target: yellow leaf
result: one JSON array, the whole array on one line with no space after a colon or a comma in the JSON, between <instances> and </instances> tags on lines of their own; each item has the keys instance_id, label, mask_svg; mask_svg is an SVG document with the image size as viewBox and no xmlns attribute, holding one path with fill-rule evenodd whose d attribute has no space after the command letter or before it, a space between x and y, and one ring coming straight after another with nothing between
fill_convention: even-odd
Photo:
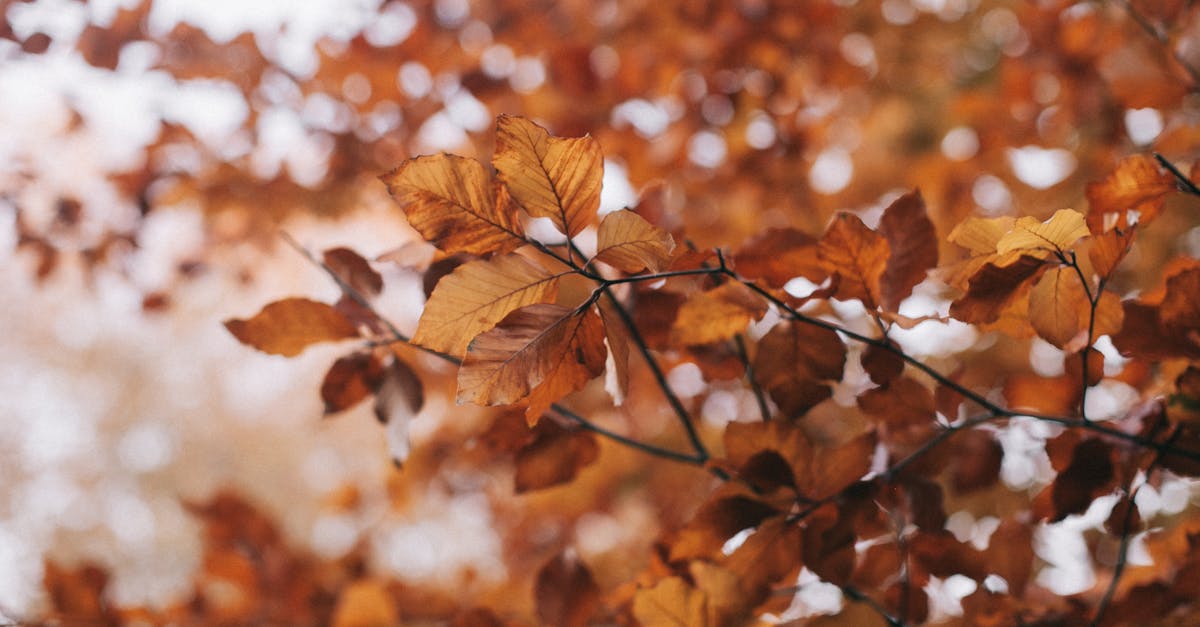
<instances>
[{"instance_id":1,"label":"yellow leaf","mask_svg":"<svg viewBox=\"0 0 1200 627\"><path fill-rule=\"evenodd\" d=\"M621 210L607 214L599 226L596 259L629 273L637 272L645 268L653 272L661 271L669 262L676 243L669 233L653 225L637 214L628 210Z\"/></svg>"},{"instance_id":2,"label":"yellow leaf","mask_svg":"<svg viewBox=\"0 0 1200 627\"><path fill-rule=\"evenodd\" d=\"M357 337L358 333L354 324L330 305L302 298L289 298L266 305L258 314L247 320L233 319L224 322L225 328L241 342L264 352L291 357L299 354L310 345L315 343Z\"/></svg>"},{"instance_id":3,"label":"yellow leaf","mask_svg":"<svg viewBox=\"0 0 1200 627\"><path fill-rule=\"evenodd\" d=\"M672 327L672 336L685 345L700 345L729 339L745 330L750 321L761 319L768 309L766 301L739 282L728 282L714 289L695 295L683 304Z\"/></svg>"},{"instance_id":4,"label":"yellow leaf","mask_svg":"<svg viewBox=\"0 0 1200 627\"><path fill-rule=\"evenodd\" d=\"M599 206L601 184L603 176L603 158L599 143L589 136L578 138L559 138L551 136L545 129L524 118L502 115L497 120L496 151L493 164L515 200L532 216L550 218L561 232L569 236L577 235L593 218Z\"/></svg>"},{"instance_id":5,"label":"yellow leaf","mask_svg":"<svg viewBox=\"0 0 1200 627\"><path fill-rule=\"evenodd\" d=\"M881 279L890 255L890 247L884 236L870 229L854 214L840 213L819 242L818 253L824 267L831 273L835 273L841 278L835 297L840 300L859 299L870 310L882 303L881 294Z\"/></svg>"},{"instance_id":6,"label":"yellow leaf","mask_svg":"<svg viewBox=\"0 0 1200 627\"><path fill-rule=\"evenodd\" d=\"M1012 229L1015 223L1015 219L1007 216L998 218L985 218L969 217L957 226L948 236L948 240L978 254L987 254L994 253L1001 238Z\"/></svg>"},{"instance_id":7,"label":"yellow leaf","mask_svg":"<svg viewBox=\"0 0 1200 627\"><path fill-rule=\"evenodd\" d=\"M1055 267L1046 271L1030 291L1028 311L1030 322L1041 338L1061 349L1066 349L1069 345L1079 349L1083 345L1075 346L1081 339L1085 340L1090 316L1090 304L1080 279L1072 267Z\"/></svg>"},{"instance_id":8,"label":"yellow leaf","mask_svg":"<svg viewBox=\"0 0 1200 627\"><path fill-rule=\"evenodd\" d=\"M645 627L704 627L708 625L707 596L701 591L691 587L680 577L670 577L660 581L654 588L638 590L634 598L633 609L634 617Z\"/></svg>"},{"instance_id":9,"label":"yellow leaf","mask_svg":"<svg viewBox=\"0 0 1200 627\"><path fill-rule=\"evenodd\" d=\"M439 281L427 303L412 341L421 346L456 356L463 355L468 345L475 336L493 327L511 312L521 307L551 300L556 296L558 279L562 274L554 274L518 255L512 254L464 264Z\"/></svg>"},{"instance_id":10,"label":"yellow leaf","mask_svg":"<svg viewBox=\"0 0 1200 627\"><path fill-rule=\"evenodd\" d=\"M409 159L398 168L381 176L391 195L403 208L411 226L428 241L447 253L460 252L479 255L510 252L525 243L515 210L505 192L496 192L485 167L477 161L453 155L440 154Z\"/></svg>"},{"instance_id":11,"label":"yellow leaf","mask_svg":"<svg viewBox=\"0 0 1200 627\"><path fill-rule=\"evenodd\" d=\"M604 363L603 330L600 320L590 308L579 312L556 304L536 304L513 312L492 330L480 335L471 344L459 372L457 399L459 403L472 402L483 405L510 404L524 398L540 386L544 386L532 400L528 416L537 417L552 403L565 394L575 390L602 371Z\"/></svg>"},{"instance_id":12,"label":"yellow leaf","mask_svg":"<svg viewBox=\"0 0 1200 627\"><path fill-rule=\"evenodd\" d=\"M1013 251L1046 250L1064 252L1071 249L1078 240L1090 234L1082 213L1069 209L1058 210L1047 222L1040 222L1035 218L1027 216L1019 218L1011 231L1002 236L996 245L996 252L1002 255Z\"/></svg>"}]
</instances>

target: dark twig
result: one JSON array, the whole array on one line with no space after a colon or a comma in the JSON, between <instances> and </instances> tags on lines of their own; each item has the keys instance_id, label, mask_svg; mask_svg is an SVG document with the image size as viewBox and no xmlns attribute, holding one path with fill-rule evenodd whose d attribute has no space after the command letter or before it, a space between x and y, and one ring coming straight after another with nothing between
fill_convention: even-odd
<instances>
[{"instance_id":1,"label":"dark twig","mask_svg":"<svg viewBox=\"0 0 1200 627\"><path fill-rule=\"evenodd\" d=\"M1190 78L1192 83L1190 90L1194 91L1200 87L1200 70L1191 65L1171 44L1169 34L1157 25L1153 24L1133 6L1129 0L1119 0L1125 11L1137 25L1160 45L1166 48L1165 52L1186 71Z\"/></svg>"},{"instance_id":2,"label":"dark twig","mask_svg":"<svg viewBox=\"0 0 1200 627\"><path fill-rule=\"evenodd\" d=\"M745 371L745 376L755 398L760 412L761 417L764 422L770 420L770 410L766 401L765 394L756 378L752 363L749 359L743 334L739 334L734 337L734 343L738 358L742 364Z\"/></svg>"},{"instance_id":3,"label":"dark twig","mask_svg":"<svg viewBox=\"0 0 1200 627\"><path fill-rule=\"evenodd\" d=\"M1196 196L1200 196L1200 188L1178 169L1174 164L1158 153L1153 153L1156 160L1176 178L1177 187L1184 192Z\"/></svg>"}]
</instances>

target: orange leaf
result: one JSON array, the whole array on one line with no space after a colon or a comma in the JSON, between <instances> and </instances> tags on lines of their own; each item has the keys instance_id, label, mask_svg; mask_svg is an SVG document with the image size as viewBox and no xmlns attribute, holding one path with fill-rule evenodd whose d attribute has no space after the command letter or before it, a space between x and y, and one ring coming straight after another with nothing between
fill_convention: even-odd
<instances>
[{"instance_id":1,"label":"orange leaf","mask_svg":"<svg viewBox=\"0 0 1200 627\"><path fill-rule=\"evenodd\" d=\"M404 210L411 226L428 241L447 253L461 252L479 255L509 252L525 244L516 213L507 201L507 194L495 192L485 167L477 161L453 155L440 154L409 159L398 168L381 177L391 194Z\"/></svg>"},{"instance_id":2,"label":"orange leaf","mask_svg":"<svg viewBox=\"0 0 1200 627\"><path fill-rule=\"evenodd\" d=\"M1132 225L1125 229L1114 229L1095 236L1091 247L1088 252L1095 271L1103 280L1111 277L1116 268L1124 258L1132 246L1137 225Z\"/></svg>"},{"instance_id":3,"label":"orange leaf","mask_svg":"<svg viewBox=\"0 0 1200 627\"><path fill-rule=\"evenodd\" d=\"M469 343L479 334L490 329L511 312L518 308L551 300L556 296L559 274L554 274L519 255L513 254L475 261L462 265L440 281L427 302L412 341L421 346L457 356L463 355Z\"/></svg>"},{"instance_id":4,"label":"orange leaf","mask_svg":"<svg viewBox=\"0 0 1200 627\"><path fill-rule=\"evenodd\" d=\"M753 533L723 562L723 566L737 575L741 581L743 589L747 591L755 603L761 602L769 591L770 586L782 580L801 566L802 532L799 526L788 521L786 515L777 515L762 521Z\"/></svg>"},{"instance_id":5,"label":"orange leaf","mask_svg":"<svg viewBox=\"0 0 1200 627\"><path fill-rule=\"evenodd\" d=\"M572 550L557 555L543 566L537 574L535 589L537 612L541 624L565 627L582 627L589 624L589 620L600 604L600 592L586 566L575 555Z\"/></svg>"},{"instance_id":6,"label":"orange leaf","mask_svg":"<svg viewBox=\"0 0 1200 627\"><path fill-rule=\"evenodd\" d=\"M890 247L884 236L868 228L857 215L847 213L839 213L818 244L818 255L827 272L839 275L840 281L835 297L841 300L860 299L868 309L874 309L882 302L881 282L890 254Z\"/></svg>"},{"instance_id":7,"label":"orange leaf","mask_svg":"<svg viewBox=\"0 0 1200 627\"><path fill-rule=\"evenodd\" d=\"M384 582L370 579L361 579L346 586L339 595L331 623L335 627L370 627L376 625L399 624L399 613L395 599L388 590Z\"/></svg>"},{"instance_id":8,"label":"orange leaf","mask_svg":"<svg viewBox=\"0 0 1200 627\"><path fill-rule=\"evenodd\" d=\"M730 489L723 492L719 491L699 509L693 518L678 534L670 548L670 559L674 561L697 558L719 557L724 544L738 532L755 526L764 519L777 513L775 509L757 500L742 495L727 496L734 490Z\"/></svg>"},{"instance_id":9,"label":"orange leaf","mask_svg":"<svg viewBox=\"0 0 1200 627\"><path fill-rule=\"evenodd\" d=\"M971 323L984 323L998 320L1005 308L1024 285L1039 274L1045 264L1038 256L1022 255L1014 258L1010 255L1005 259L983 265L970 279L967 293L952 303L949 314L960 321Z\"/></svg>"},{"instance_id":10,"label":"orange leaf","mask_svg":"<svg viewBox=\"0 0 1200 627\"><path fill-rule=\"evenodd\" d=\"M802 415L812 407L831 396L832 390L824 381L842 379L847 349L838 334L831 330L798 322L780 322L760 340L753 363L755 377L768 392L785 417L792 418Z\"/></svg>"},{"instance_id":11,"label":"orange leaf","mask_svg":"<svg viewBox=\"0 0 1200 627\"><path fill-rule=\"evenodd\" d=\"M379 294L383 287L383 280L379 273L374 270L367 261L356 252L348 248L339 247L326 250L323 254L323 262L334 273L362 295L367 296L374 296Z\"/></svg>"},{"instance_id":12,"label":"orange leaf","mask_svg":"<svg viewBox=\"0 0 1200 627\"><path fill-rule=\"evenodd\" d=\"M1114 170L1103 179L1087 186L1086 193L1090 206L1087 222L1092 232L1100 233L1115 227L1123 230L1134 222L1143 226L1153 220L1161 211L1167 195L1176 190L1174 178L1170 173L1161 169L1151 155L1137 154L1122 159ZM1137 220L1130 220L1130 212L1137 212Z\"/></svg>"},{"instance_id":13,"label":"orange leaf","mask_svg":"<svg viewBox=\"0 0 1200 627\"><path fill-rule=\"evenodd\" d=\"M607 214L598 228L596 259L629 273L638 272L645 268L653 272L661 271L669 263L675 244L673 237L667 232L651 224L633 211L621 210Z\"/></svg>"},{"instance_id":14,"label":"orange leaf","mask_svg":"<svg viewBox=\"0 0 1200 627\"><path fill-rule=\"evenodd\" d=\"M572 481L580 471L597 460L599 456L599 447L593 434L582 431L568 431L552 421L544 421L537 426L538 436L515 453L515 466L514 489L517 494L560 485Z\"/></svg>"},{"instance_id":15,"label":"orange leaf","mask_svg":"<svg viewBox=\"0 0 1200 627\"><path fill-rule=\"evenodd\" d=\"M689 571L697 589L706 596L706 620L708 625L730 625L741 624L755 604L751 600L743 589L744 583L736 574L725 568L701 561L694 561L689 564Z\"/></svg>"},{"instance_id":16,"label":"orange leaf","mask_svg":"<svg viewBox=\"0 0 1200 627\"><path fill-rule=\"evenodd\" d=\"M996 252L998 243L1004 235L1012 230L1015 224L1015 218L1005 216L998 218L987 218L969 217L953 229L947 239L979 255L986 255Z\"/></svg>"},{"instance_id":17,"label":"orange leaf","mask_svg":"<svg viewBox=\"0 0 1200 627\"><path fill-rule=\"evenodd\" d=\"M290 357L297 355L314 343L352 338L358 335L357 329L349 320L330 305L302 298L288 298L267 305L257 314L248 320L231 319L224 322L225 328L240 341L261 351Z\"/></svg>"},{"instance_id":18,"label":"orange leaf","mask_svg":"<svg viewBox=\"0 0 1200 627\"><path fill-rule=\"evenodd\" d=\"M900 376L904 372L905 362L896 352L883 347L877 344L870 344L863 350L860 360L863 368L874 383L883 386Z\"/></svg>"},{"instance_id":19,"label":"orange leaf","mask_svg":"<svg viewBox=\"0 0 1200 627\"><path fill-rule=\"evenodd\" d=\"M374 392L382 381L383 365L370 353L358 352L338 359L327 372L321 386L321 396L324 401L326 415L342 411L353 406Z\"/></svg>"},{"instance_id":20,"label":"orange leaf","mask_svg":"<svg viewBox=\"0 0 1200 627\"><path fill-rule=\"evenodd\" d=\"M881 281L882 295L882 306L887 310L896 311L901 301L912 293L912 288L924 280L928 271L938 265L938 241L934 226L928 217L924 201L919 191L914 190L894 201L884 212L879 224L879 231L887 241L891 252Z\"/></svg>"},{"instance_id":21,"label":"orange leaf","mask_svg":"<svg viewBox=\"0 0 1200 627\"><path fill-rule=\"evenodd\" d=\"M860 395L857 400L859 407L868 414L879 419L891 428L898 429L933 422L935 415L935 404L933 395L929 389L914 379L908 377L904 377L894 381L886 387L882 387L869 390Z\"/></svg>"},{"instance_id":22,"label":"orange leaf","mask_svg":"<svg viewBox=\"0 0 1200 627\"><path fill-rule=\"evenodd\" d=\"M1003 388L1003 395L1010 408L1019 410L1023 409L1048 414L1066 415L1075 411L1081 390L1078 379L1065 376L1047 378L1032 374L1013 374L1008 377Z\"/></svg>"},{"instance_id":23,"label":"orange leaf","mask_svg":"<svg viewBox=\"0 0 1200 627\"><path fill-rule=\"evenodd\" d=\"M492 161L500 177L514 198L531 216L550 218L562 233L569 236L577 235L594 217L599 206L603 167L603 157L599 144L589 136L578 138L555 138L540 126L520 117L502 115L497 118L496 152Z\"/></svg>"},{"instance_id":24,"label":"orange leaf","mask_svg":"<svg viewBox=\"0 0 1200 627\"><path fill-rule=\"evenodd\" d=\"M645 627L662 627L667 626L690 627L704 627L708 626L707 594L690 586L681 577L670 577L660 581L652 588L639 590L634 597L633 608L634 617Z\"/></svg>"},{"instance_id":25,"label":"orange leaf","mask_svg":"<svg viewBox=\"0 0 1200 627\"><path fill-rule=\"evenodd\" d=\"M621 305L615 303L606 296L599 299L598 307L604 327L606 341L613 366L613 372L609 374L611 383L615 388L610 390L617 405L621 405L629 388L629 360L630 348L632 340L623 318L616 308Z\"/></svg>"},{"instance_id":26,"label":"orange leaf","mask_svg":"<svg viewBox=\"0 0 1200 627\"><path fill-rule=\"evenodd\" d=\"M1061 266L1048 269L1035 284L1030 293L1028 313L1032 325L1041 337L1056 347L1073 352L1086 343L1090 316L1090 305L1084 286L1073 268Z\"/></svg>"},{"instance_id":27,"label":"orange leaf","mask_svg":"<svg viewBox=\"0 0 1200 627\"><path fill-rule=\"evenodd\" d=\"M817 239L808 234L793 228L772 228L742 246L733 258L734 266L741 276L751 279L762 279L772 287L780 288L793 278L804 277L816 283L822 283L828 275L817 254Z\"/></svg>"},{"instance_id":28,"label":"orange leaf","mask_svg":"<svg viewBox=\"0 0 1200 627\"><path fill-rule=\"evenodd\" d=\"M577 389L601 371L604 363L603 330L599 317L589 309L579 312L556 304L536 304L513 312L492 330L480 335L471 343L458 375L458 403L471 402L483 405L509 404L526 397L536 388L545 385L549 387L534 400L539 410L543 410L560 395ZM540 416L532 403L527 418Z\"/></svg>"},{"instance_id":29,"label":"orange leaf","mask_svg":"<svg viewBox=\"0 0 1200 627\"><path fill-rule=\"evenodd\" d=\"M1160 300L1156 306L1154 294L1148 295L1141 301L1124 301L1123 321L1118 332L1112 335L1114 344L1124 355L1132 355L1146 359L1158 359L1180 357L1200 360L1200 335L1196 331L1200 316L1200 267L1185 267L1168 275Z\"/></svg>"},{"instance_id":30,"label":"orange leaf","mask_svg":"<svg viewBox=\"0 0 1200 627\"><path fill-rule=\"evenodd\" d=\"M815 446L811 443L801 427L789 422L773 421L750 423L731 423L726 427L725 438L726 454L730 462L739 468L743 474L756 472L765 452L774 452L791 469L790 483L804 496L817 500L835 494L862 477L869 469L875 443L874 434L866 434L838 447Z\"/></svg>"},{"instance_id":31,"label":"orange leaf","mask_svg":"<svg viewBox=\"0 0 1200 627\"><path fill-rule=\"evenodd\" d=\"M730 281L706 292L694 295L683 304L672 327L672 336L678 341L686 345L697 345L727 340L744 331L751 321L761 319L768 309L766 301L740 282Z\"/></svg>"}]
</instances>

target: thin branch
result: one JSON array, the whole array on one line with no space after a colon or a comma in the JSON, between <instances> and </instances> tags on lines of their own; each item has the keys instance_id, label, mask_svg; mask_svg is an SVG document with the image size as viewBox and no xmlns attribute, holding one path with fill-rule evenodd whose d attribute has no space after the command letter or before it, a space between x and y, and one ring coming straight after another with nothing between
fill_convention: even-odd
<instances>
[{"instance_id":1,"label":"thin branch","mask_svg":"<svg viewBox=\"0 0 1200 627\"><path fill-rule=\"evenodd\" d=\"M1127 563L1128 550L1130 541L1129 527L1132 521L1133 514L1136 509L1135 499L1142 486L1140 485L1129 494L1129 503L1122 520L1122 530L1117 559L1110 582L1090 624L1094 627L1098 626L1101 622L1114 597L1117 586Z\"/></svg>"},{"instance_id":2,"label":"thin branch","mask_svg":"<svg viewBox=\"0 0 1200 627\"><path fill-rule=\"evenodd\" d=\"M1133 6L1129 0L1120 0L1121 5L1133 21L1146 33L1167 50L1166 51L1188 74L1192 83L1190 90L1194 91L1200 88L1200 71L1188 62L1171 43L1169 34L1159 27L1153 24Z\"/></svg>"},{"instance_id":3,"label":"thin branch","mask_svg":"<svg viewBox=\"0 0 1200 627\"><path fill-rule=\"evenodd\" d=\"M762 420L765 422L770 420L770 411L766 401L765 395L756 378L752 363L749 359L743 334L739 334L734 337L734 342L738 358L742 364L745 372L746 379L755 397L760 413Z\"/></svg>"},{"instance_id":4,"label":"thin branch","mask_svg":"<svg viewBox=\"0 0 1200 627\"><path fill-rule=\"evenodd\" d=\"M1159 153L1153 153L1156 160L1174 176L1179 190L1195 196L1200 196L1200 188L1185 175L1172 163Z\"/></svg>"},{"instance_id":5,"label":"thin branch","mask_svg":"<svg viewBox=\"0 0 1200 627\"><path fill-rule=\"evenodd\" d=\"M863 603L872 609L892 627L905 627L905 622L899 618L892 615L883 607L873 599L855 587L847 584L840 587L844 595L851 600Z\"/></svg>"},{"instance_id":6,"label":"thin branch","mask_svg":"<svg viewBox=\"0 0 1200 627\"><path fill-rule=\"evenodd\" d=\"M574 422L584 429L591 431L635 449L648 453L655 456L693 465L703 465L704 461L696 455L690 455L667 449L633 439L608 430L557 404L551 405L551 410L563 417Z\"/></svg>"}]
</instances>

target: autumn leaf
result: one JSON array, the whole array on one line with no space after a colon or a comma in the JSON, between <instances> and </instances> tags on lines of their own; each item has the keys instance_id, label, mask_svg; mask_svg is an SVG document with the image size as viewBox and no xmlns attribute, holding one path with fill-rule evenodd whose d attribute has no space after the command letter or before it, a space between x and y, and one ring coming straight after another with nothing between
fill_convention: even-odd
<instances>
[{"instance_id":1,"label":"autumn leaf","mask_svg":"<svg viewBox=\"0 0 1200 627\"><path fill-rule=\"evenodd\" d=\"M302 298L289 298L266 305L258 314L247 320L231 319L226 321L223 326L241 342L264 352L291 357L299 354L309 346L316 343L357 337L358 333L354 325L330 305Z\"/></svg>"},{"instance_id":2,"label":"autumn leaf","mask_svg":"<svg viewBox=\"0 0 1200 627\"><path fill-rule=\"evenodd\" d=\"M875 343L869 344L862 352L860 361L863 368L873 382L879 385L884 386L901 375L904 371L905 363L901 356L902 352L894 343L889 342L890 349Z\"/></svg>"},{"instance_id":3,"label":"autumn leaf","mask_svg":"<svg viewBox=\"0 0 1200 627\"><path fill-rule=\"evenodd\" d=\"M725 433L726 454L730 463L743 471L754 468L754 464L765 451L772 451L786 463L791 473L790 482L801 495L816 501L838 492L861 478L868 471L875 444L874 434L869 433L836 447L814 445L797 424L781 421L746 423L735 422L727 426Z\"/></svg>"},{"instance_id":4,"label":"autumn leaf","mask_svg":"<svg viewBox=\"0 0 1200 627\"><path fill-rule=\"evenodd\" d=\"M1028 215L1017 219L1011 230L1003 235L996 244L996 253L1002 255L1017 251L1027 252L1040 250L1062 252L1072 249L1078 240L1090 234L1085 223L1084 216L1075 210L1063 209L1058 211L1044 223Z\"/></svg>"},{"instance_id":5,"label":"autumn leaf","mask_svg":"<svg viewBox=\"0 0 1200 627\"><path fill-rule=\"evenodd\" d=\"M519 255L513 254L475 261L462 265L440 281L427 302L412 340L415 344L456 356L463 355L469 343L479 334L490 329L511 312L522 307L552 300L557 293L558 280L561 274L555 274Z\"/></svg>"},{"instance_id":6,"label":"autumn leaf","mask_svg":"<svg viewBox=\"0 0 1200 627\"><path fill-rule=\"evenodd\" d=\"M1132 225L1124 229L1113 229L1095 236L1092 241L1092 245L1088 252L1090 260L1097 275L1102 279L1107 279L1111 277L1117 267L1124 258L1131 248L1137 231L1136 225Z\"/></svg>"},{"instance_id":7,"label":"autumn leaf","mask_svg":"<svg viewBox=\"0 0 1200 627\"><path fill-rule=\"evenodd\" d=\"M555 556L540 569L537 575L534 589L538 617L542 624L563 627L584 627L600 605L600 593L587 566L580 561L573 551L568 550Z\"/></svg>"},{"instance_id":8,"label":"autumn leaf","mask_svg":"<svg viewBox=\"0 0 1200 627\"><path fill-rule=\"evenodd\" d=\"M751 321L758 320L764 316L768 308L766 301L740 282L730 281L706 292L694 295L683 304L672 327L672 338L685 345L699 345L731 339L735 335L744 331Z\"/></svg>"},{"instance_id":9,"label":"autumn leaf","mask_svg":"<svg viewBox=\"0 0 1200 627\"><path fill-rule=\"evenodd\" d=\"M723 567L700 561L690 562L689 571L697 589L705 595L707 615L705 624L717 626L741 624L755 605L743 589L742 582L737 574Z\"/></svg>"},{"instance_id":10,"label":"autumn leaf","mask_svg":"<svg viewBox=\"0 0 1200 627\"><path fill-rule=\"evenodd\" d=\"M1025 285L1042 271L1045 262L1040 257L1022 254L1018 256L1008 255L1008 264L986 263L970 280L966 293L952 303L949 312L951 316L963 322L974 323L986 323L998 321L1005 309Z\"/></svg>"},{"instance_id":11,"label":"autumn leaf","mask_svg":"<svg viewBox=\"0 0 1200 627\"><path fill-rule=\"evenodd\" d=\"M788 521L787 516L781 514L763 520L749 537L721 563L724 567L737 575L743 588L755 604L761 602L768 594L770 586L784 579L801 566L802 540L802 531L799 525Z\"/></svg>"},{"instance_id":12,"label":"autumn leaf","mask_svg":"<svg viewBox=\"0 0 1200 627\"><path fill-rule=\"evenodd\" d=\"M598 301L598 308L604 327L606 342L614 371L610 373L614 403L618 405L622 404L629 387L629 362L630 348L632 340L624 319L616 308L622 306L606 295Z\"/></svg>"},{"instance_id":13,"label":"autumn leaf","mask_svg":"<svg viewBox=\"0 0 1200 627\"><path fill-rule=\"evenodd\" d=\"M1149 359L1184 357L1191 359L1200 359L1200 336L1196 332L1197 324L1200 320L1200 268L1187 266L1168 275L1159 300L1146 296L1147 300L1136 301L1132 300L1123 303L1123 320L1119 332L1112 335L1113 343L1122 354Z\"/></svg>"},{"instance_id":14,"label":"autumn leaf","mask_svg":"<svg viewBox=\"0 0 1200 627\"><path fill-rule=\"evenodd\" d=\"M675 561L696 558L706 558L718 556L726 542L738 532L755 526L764 519L778 513L776 509L754 498L727 489L723 492L719 491L708 500L678 534L670 547L670 560Z\"/></svg>"},{"instance_id":15,"label":"autumn leaf","mask_svg":"<svg viewBox=\"0 0 1200 627\"><path fill-rule=\"evenodd\" d=\"M1051 485L1045 488L1033 501L1033 512L1039 519L1057 522L1069 515L1085 512L1094 499L1110 491L1116 477L1111 445L1099 439L1091 438L1079 442L1074 432L1069 432L1062 437L1069 445L1078 442L1068 454L1058 455L1051 454L1051 460L1059 474ZM1062 463L1069 455L1069 464Z\"/></svg>"},{"instance_id":16,"label":"autumn leaf","mask_svg":"<svg viewBox=\"0 0 1200 627\"><path fill-rule=\"evenodd\" d=\"M985 255L995 253L1001 238L1012 230L1016 222L1015 218L1005 216L997 218L981 218L972 216L966 219L953 229L947 239L951 242L963 247L978 255Z\"/></svg>"},{"instance_id":17,"label":"autumn leaf","mask_svg":"<svg viewBox=\"0 0 1200 627\"><path fill-rule=\"evenodd\" d=\"M340 593L331 623L335 627L370 627L378 625L397 624L399 620L399 613L395 600L388 591L385 582L373 579L361 579L345 587Z\"/></svg>"},{"instance_id":18,"label":"autumn leaf","mask_svg":"<svg viewBox=\"0 0 1200 627\"><path fill-rule=\"evenodd\" d=\"M597 234L597 251L595 259L609 264L625 272L632 273L647 269L652 272L659 272L669 263L675 244L673 237L667 232L651 224L633 211L621 210L607 214L600 224Z\"/></svg>"},{"instance_id":19,"label":"autumn leaf","mask_svg":"<svg viewBox=\"0 0 1200 627\"><path fill-rule=\"evenodd\" d=\"M578 138L560 138L551 136L545 129L525 119L501 114L496 123L496 151L493 162L499 177L506 185L515 201L532 216L550 218L561 232L568 236L575 236L593 219L599 206L601 184L603 177L603 157L598 143L589 136Z\"/></svg>"},{"instance_id":20,"label":"autumn leaf","mask_svg":"<svg viewBox=\"0 0 1200 627\"><path fill-rule=\"evenodd\" d=\"M569 483L585 468L598 460L600 449L593 433L577 430L569 430L549 420L538 423L534 430L535 436L519 448L514 455L514 491L519 494Z\"/></svg>"},{"instance_id":21,"label":"autumn leaf","mask_svg":"<svg viewBox=\"0 0 1200 627\"><path fill-rule=\"evenodd\" d=\"M1137 154L1123 158L1114 170L1103 179L1089 184L1085 190L1090 206L1086 222L1092 231L1097 234L1116 228L1123 230L1135 223L1144 227L1157 217L1161 211L1167 195L1176 190L1175 181L1172 174L1162 169L1151 155ZM1136 212L1137 217L1131 220L1130 212Z\"/></svg>"},{"instance_id":22,"label":"autumn leaf","mask_svg":"<svg viewBox=\"0 0 1200 627\"><path fill-rule=\"evenodd\" d=\"M891 253L888 241L884 236L868 228L857 215L840 212L821 239L818 248L819 257L826 271L841 278L835 298L843 300L858 299L867 307L872 309L882 303L881 282Z\"/></svg>"},{"instance_id":23,"label":"autumn leaf","mask_svg":"<svg viewBox=\"0 0 1200 627\"><path fill-rule=\"evenodd\" d=\"M377 389L374 410L377 420L386 426L387 440L393 463L397 465L403 465L412 450L409 438L409 426L411 421L420 411L424 404L424 387L419 377L406 362L396 358L384 370L382 381Z\"/></svg>"},{"instance_id":24,"label":"autumn leaf","mask_svg":"<svg viewBox=\"0 0 1200 627\"><path fill-rule=\"evenodd\" d=\"M633 608L634 617L645 627L707 627L708 623L707 596L702 592L688 585L681 577L668 577L658 582L654 587L639 590L634 597Z\"/></svg>"},{"instance_id":25,"label":"autumn leaf","mask_svg":"<svg viewBox=\"0 0 1200 627\"><path fill-rule=\"evenodd\" d=\"M539 304L520 309L512 313L493 329L477 337L470 345L458 376L458 403L471 402L483 405L510 404L524 398L541 385L545 387L532 401L528 417L535 421L542 411L564 394L576 389L600 373L604 365L603 328L598 316L590 308L579 311L553 304Z\"/></svg>"},{"instance_id":26,"label":"autumn leaf","mask_svg":"<svg viewBox=\"0 0 1200 627\"><path fill-rule=\"evenodd\" d=\"M846 357L846 347L835 331L799 322L780 322L760 340L753 362L754 375L778 406L785 417L794 418L802 415L815 405L831 396L832 390L826 381L836 381L842 379Z\"/></svg>"},{"instance_id":27,"label":"autumn leaf","mask_svg":"<svg viewBox=\"0 0 1200 627\"><path fill-rule=\"evenodd\" d=\"M890 253L881 281L882 297L880 304L887 310L896 311L903 300L911 294L913 288L924 280L928 271L936 267L938 262L938 241L934 226L928 217L924 201L919 191L914 191L900 197L885 209L879 224L879 232L886 239Z\"/></svg>"},{"instance_id":28,"label":"autumn leaf","mask_svg":"<svg viewBox=\"0 0 1200 627\"><path fill-rule=\"evenodd\" d=\"M374 392L382 382L383 366L375 356L368 352L357 352L338 359L327 372L321 386L321 396L325 404L325 414L329 415L350 408Z\"/></svg>"},{"instance_id":29,"label":"autumn leaf","mask_svg":"<svg viewBox=\"0 0 1200 627\"><path fill-rule=\"evenodd\" d=\"M378 295L383 287L383 281L381 275L372 268L367 260L351 249L342 247L325 250L323 254L323 262L328 268L361 295L370 297Z\"/></svg>"},{"instance_id":30,"label":"autumn leaf","mask_svg":"<svg viewBox=\"0 0 1200 627\"><path fill-rule=\"evenodd\" d=\"M773 228L767 230L743 245L733 257L733 264L739 275L751 279L762 279L772 287L781 288L793 278L802 277L819 284L827 278L828 272L818 256L818 240L810 235L794 228Z\"/></svg>"},{"instance_id":31,"label":"autumn leaf","mask_svg":"<svg viewBox=\"0 0 1200 627\"><path fill-rule=\"evenodd\" d=\"M1085 288L1073 268L1060 266L1048 269L1034 285L1029 297L1029 319L1034 328L1043 339L1058 348L1072 352L1078 350L1087 340L1091 308Z\"/></svg>"},{"instance_id":32,"label":"autumn leaf","mask_svg":"<svg viewBox=\"0 0 1200 627\"><path fill-rule=\"evenodd\" d=\"M508 201L507 193L496 191L484 166L477 161L452 155L441 154L412 159L381 177L393 197L403 208L411 226L428 241L447 253L460 252L481 255L509 252L526 244L514 209Z\"/></svg>"}]
</instances>

